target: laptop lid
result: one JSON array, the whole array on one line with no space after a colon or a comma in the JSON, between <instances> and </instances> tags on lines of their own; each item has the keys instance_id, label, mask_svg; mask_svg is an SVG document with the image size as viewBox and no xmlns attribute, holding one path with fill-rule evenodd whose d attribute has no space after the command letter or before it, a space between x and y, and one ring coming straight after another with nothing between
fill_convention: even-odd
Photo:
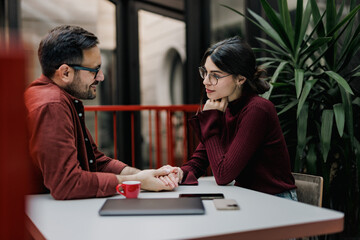
<instances>
[{"instance_id":1,"label":"laptop lid","mask_svg":"<svg viewBox=\"0 0 360 240\"><path fill-rule=\"evenodd\" d=\"M141 199L107 199L99 211L99 215L104 216L112 216L135 215L175 215L204 214L205 210L201 198L161 198Z\"/></svg>"}]
</instances>

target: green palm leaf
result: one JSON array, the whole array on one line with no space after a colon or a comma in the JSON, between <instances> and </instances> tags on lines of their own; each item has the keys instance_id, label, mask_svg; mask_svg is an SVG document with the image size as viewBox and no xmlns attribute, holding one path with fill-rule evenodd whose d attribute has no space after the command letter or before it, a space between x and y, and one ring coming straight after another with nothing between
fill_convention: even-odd
<instances>
[{"instance_id":1,"label":"green palm leaf","mask_svg":"<svg viewBox=\"0 0 360 240\"><path fill-rule=\"evenodd\" d=\"M343 20L336 25L330 30L328 31L327 36L331 36L332 35L336 32L345 24L349 24L351 20L355 17L357 13L360 9L360 5L357 5Z\"/></svg>"},{"instance_id":2,"label":"green palm leaf","mask_svg":"<svg viewBox=\"0 0 360 240\"><path fill-rule=\"evenodd\" d=\"M313 174L317 174L316 167L316 163L317 157L315 148L315 144L310 144L309 147L309 149L306 157L307 161L307 167L308 173Z\"/></svg>"},{"instance_id":3,"label":"green palm leaf","mask_svg":"<svg viewBox=\"0 0 360 240\"><path fill-rule=\"evenodd\" d=\"M298 104L298 100L297 99L291 102L278 113L278 115L280 115L286 112L296 105Z\"/></svg>"},{"instance_id":4,"label":"green palm leaf","mask_svg":"<svg viewBox=\"0 0 360 240\"><path fill-rule=\"evenodd\" d=\"M354 77L359 77L360 76L360 72L358 72L352 75Z\"/></svg>"},{"instance_id":5,"label":"green palm leaf","mask_svg":"<svg viewBox=\"0 0 360 240\"><path fill-rule=\"evenodd\" d=\"M339 104L334 104L333 107L334 112L335 116L336 123L339 135L340 135L341 138L343 135L345 123L345 111L343 105L344 104L338 103Z\"/></svg>"},{"instance_id":6,"label":"green palm leaf","mask_svg":"<svg viewBox=\"0 0 360 240\"><path fill-rule=\"evenodd\" d=\"M297 49L301 50L300 46L305 38L305 34L307 29L308 28L311 16L311 8L310 1L308 1L303 15L302 12L302 4L303 4L302 0L298 1L297 8L295 24L295 40L294 45ZM300 10L297 9L299 8Z\"/></svg>"},{"instance_id":7,"label":"green palm leaf","mask_svg":"<svg viewBox=\"0 0 360 240\"><path fill-rule=\"evenodd\" d=\"M280 36L268 22L260 16L254 12L249 9L248 10L248 11L254 18L259 24L256 23L261 29L284 49L289 50L289 49Z\"/></svg>"},{"instance_id":8,"label":"green palm leaf","mask_svg":"<svg viewBox=\"0 0 360 240\"><path fill-rule=\"evenodd\" d=\"M352 146L354 146L354 132L353 113L352 104L349 93L348 92L344 90L344 88L340 86L340 91L344 108L345 114L345 124L347 128L350 140Z\"/></svg>"},{"instance_id":9,"label":"green palm leaf","mask_svg":"<svg viewBox=\"0 0 360 240\"><path fill-rule=\"evenodd\" d=\"M247 19L263 31L281 46L285 49L286 49L286 46L280 37L267 21L257 14L249 9L248 10L248 11L253 17L256 21L248 17L244 14L230 7L221 4L221 6L222 6L238 14Z\"/></svg>"},{"instance_id":10,"label":"green palm leaf","mask_svg":"<svg viewBox=\"0 0 360 240\"><path fill-rule=\"evenodd\" d=\"M316 0L310 0L311 3L312 15L314 23L316 23L315 26L318 26L315 29L318 36L320 37L324 37L325 35L325 29L323 24L321 20L322 18L316 2ZM325 15L325 12L324 13Z\"/></svg>"},{"instance_id":11,"label":"green palm leaf","mask_svg":"<svg viewBox=\"0 0 360 240\"><path fill-rule=\"evenodd\" d=\"M273 75L270 81L270 87L269 91L265 92L262 96L263 97L266 99L269 99L270 96L272 91L273 87L272 83L275 83L280 73L284 67L287 63L286 61L282 62L281 62Z\"/></svg>"},{"instance_id":12,"label":"green palm leaf","mask_svg":"<svg viewBox=\"0 0 360 240\"><path fill-rule=\"evenodd\" d=\"M306 56L307 55L311 55L321 47L327 43L328 43L333 39L329 37L320 37L318 38L312 42L311 43L308 47L303 49L300 56L304 56L305 54L306 59L310 56Z\"/></svg>"},{"instance_id":13,"label":"green palm leaf","mask_svg":"<svg viewBox=\"0 0 360 240\"><path fill-rule=\"evenodd\" d=\"M297 98L299 98L299 97L301 93L303 84L304 76L304 70L302 69L295 69L295 86Z\"/></svg>"},{"instance_id":14,"label":"green palm leaf","mask_svg":"<svg viewBox=\"0 0 360 240\"><path fill-rule=\"evenodd\" d=\"M336 15L335 0L328 0L326 3L326 12L327 10L326 19L326 29L328 33L335 25L336 17Z\"/></svg>"},{"instance_id":15,"label":"green palm leaf","mask_svg":"<svg viewBox=\"0 0 360 240\"><path fill-rule=\"evenodd\" d=\"M331 140L332 131L333 123L333 116L334 114L332 110L324 110L322 114L321 127L321 136L320 140L322 148L322 154L324 162L326 162L329 150L330 150Z\"/></svg>"},{"instance_id":16,"label":"green palm leaf","mask_svg":"<svg viewBox=\"0 0 360 240\"><path fill-rule=\"evenodd\" d=\"M305 103L308 96L311 90L315 84L318 80L319 79L314 79L306 81L305 85L300 98L299 101L297 112L297 118L298 118L304 104Z\"/></svg>"},{"instance_id":17,"label":"green palm leaf","mask_svg":"<svg viewBox=\"0 0 360 240\"><path fill-rule=\"evenodd\" d=\"M282 25L280 20L274 11L266 0L260 0L263 8L265 12L267 17L273 28L281 38L286 47L289 51L289 52L293 52L293 47L291 43L290 39L286 30L283 25Z\"/></svg>"},{"instance_id":18,"label":"green palm leaf","mask_svg":"<svg viewBox=\"0 0 360 240\"><path fill-rule=\"evenodd\" d=\"M288 53L281 48L277 46L272 42L266 39L260 38L255 38L259 41L262 42L276 51L277 51L278 54L281 54L287 56L285 55L289 55Z\"/></svg>"},{"instance_id":19,"label":"green palm leaf","mask_svg":"<svg viewBox=\"0 0 360 240\"><path fill-rule=\"evenodd\" d=\"M278 3L281 20L282 26L284 26L285 34L286 32L292 47L293 49L294 43L294 30L292 24L288 7L287 1L282 0L278 0ZM300 0L301 2L303 1L301 0ZM299 0L298 1L299 3Z\"/></svg>"},{"instance_id":20,"label":"green palm leaf","mask_svg":"<svg viewBox=\"0 0 360 240\"><path fill-rule=\"evenodd\" d=\"M305 147L306 143L307 128L308 114L308 105L309 104L305 103L301 111L301 113L298 119L297 123L297 151L296 155L297 155L295 163L295 170L297 167L297 171L299 171L300 167L300 159L302 159L303 151Z\"/></svg>"},{"instance_id":21,"label":"green palm leaf","mask_svg":"<svg viewBox=\"0 0 360 240\"><path fill-rule=\"evenodd\" d=\"M339 85L343 87L346 91L353 95L354 94L346 80L337 73L336 73L332 71L325 71L325 75L326 74L331 78L338 82Z\"/></svg>"}]
</instances>

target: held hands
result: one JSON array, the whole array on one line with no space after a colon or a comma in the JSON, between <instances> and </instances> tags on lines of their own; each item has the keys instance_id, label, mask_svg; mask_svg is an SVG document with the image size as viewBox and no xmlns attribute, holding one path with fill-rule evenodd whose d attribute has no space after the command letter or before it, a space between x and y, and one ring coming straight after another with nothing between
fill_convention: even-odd
<instances>
[{"instance_id":1,"label":"held hands","mask_svg":"<svg viewBox=\"0 0 360 240\"><path fill-rule=\"evenodd\" d=\"M172 178L168 177L171 173L169 169L163 169L162 168L155 170L151 169L147 170L143 170L133 176L138 180L141 182L141 189L146 190L152 191L171 190L178 186L177 182L172 180ZM160 178L166 179L166 181L165 181Z\"/></svg>"},{"instance_id":2,"label":"held hands","mask_svg":"<svg viewBox=\"0 0 360 240\"><path fill-rule=\"evenodd\" d=\"M205 104L203 110L203 111L212 110L218 110L224 112L225 112L226 109L228 105L228 101L227 97L223 97L225 98L217 99L208 99Z\"/></svg>"},{"instance_id":3,"label":"held hands","mask_svg":"<svg viewBox=\"0 0 360 240\"><path fill-rule=\"evenodd\" d=\"M169 165L166 165L160 168L161 169L168 169L168 171L170 171L169 175L164 177L160 177L161 180L165 183L165 182L169 182L170 179L171 181L172 182L181 183L183 178L183 171L178 167L173 167Z\"/></svg>"}]
</instances>

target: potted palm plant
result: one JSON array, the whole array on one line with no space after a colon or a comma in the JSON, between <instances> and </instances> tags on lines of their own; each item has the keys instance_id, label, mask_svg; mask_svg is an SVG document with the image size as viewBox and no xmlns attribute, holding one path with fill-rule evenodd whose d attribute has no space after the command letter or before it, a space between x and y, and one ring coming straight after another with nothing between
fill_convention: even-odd
<instances>
[{"instance_id":1,"label":"potted palm plant","mask_svg":"<svg viewBox=\"0 0 360 240\"><path fill-rule=\"evenodd\" d=\"M350 10L345 13L345 0L337 9L335 0L326 0L326 10L321 12L315 0L308 0L304 7L303 0L298 0L295 12L295 19L292 21L286 0L278 0L278 11L274 10L266 0L261 0L261 4L266 16L262 17L249 9L247 15L229 7L224 6L246 18L266 33L267 38L256 38L266 47L253 49L258 52L266 53L266 56L258 59L259 63L272 74L270 78L271 88L264 96L275 103L283 130L289 149L294 160L293 167L295 172L304 172L324 176L324 206L345 212L345 230L341 237L352 236L360 236L359 210L360 200L359 184L360 168L360 145L354 131L354 120L354 108L360 106L360 99L354 95L349 83L360 76L360 65L358 61L350 70L349 65L355 55L359 53L360 45L360 26L356 18L359 13L360 5L356 5L356 0L351 0L349 4Z\"/></svg>"}]
</instances>

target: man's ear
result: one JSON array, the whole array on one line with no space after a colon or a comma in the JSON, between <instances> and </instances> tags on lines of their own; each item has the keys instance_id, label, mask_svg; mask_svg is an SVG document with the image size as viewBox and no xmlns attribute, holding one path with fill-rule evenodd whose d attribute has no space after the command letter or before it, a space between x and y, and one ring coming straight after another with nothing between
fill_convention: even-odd
<instances>
[{"instance_id":1,"label":"man's ear","mask_svg":"<svg viewBox=\"0 0 360 240\"><path fill-rule=\"evenodd\" d=\"M72 81L74 74L74 72L71 67L70 68L67 64L63 64L56 70L58 78L62 83L66 84Z\"/></svg>"}]
</instances>

